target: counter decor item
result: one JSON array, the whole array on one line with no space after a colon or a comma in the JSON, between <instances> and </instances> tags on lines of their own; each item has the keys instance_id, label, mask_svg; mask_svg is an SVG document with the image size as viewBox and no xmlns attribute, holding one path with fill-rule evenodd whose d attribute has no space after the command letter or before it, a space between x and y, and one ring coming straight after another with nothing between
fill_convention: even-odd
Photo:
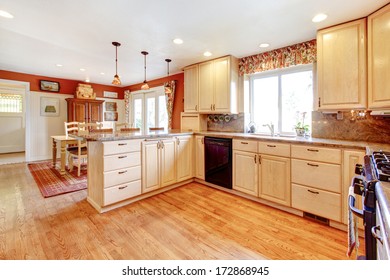
<instances>
[{"instance_id":1,"label":"counter decor item","mask_svg":"<svg viewBox=\"0 0 390 280\"><path fill-rule=\"evenodd\" d=\"M294 128L296 128L295 129L297 136L305 136L309 131L309 125L306 125L304 124L306 112L302 112L301 114L298 110L297 115L298 116L297 118L298 120Z\"/></svg>"}]
</instances>

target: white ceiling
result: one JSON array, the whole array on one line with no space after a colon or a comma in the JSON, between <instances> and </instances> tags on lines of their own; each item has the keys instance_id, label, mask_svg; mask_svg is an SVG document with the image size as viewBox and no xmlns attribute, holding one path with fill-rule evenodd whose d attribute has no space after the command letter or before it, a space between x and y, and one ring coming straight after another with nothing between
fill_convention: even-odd
<instances>
[{"instance_id":1,"label":"white ceiling","mask_svg":"<svg viewBox=\"0 0 390 280\"><path fill-rule=\"evenodd\" d=\"M139 83L144 80L144 58L140 51L148 51L147 62L147 81L167 75L166 57L172 59L170 66L170 74L179 73L184 66L210 59L203 56L203 52L207 50L213 53L212 58L230 54L239 58L313 39L318 29L366 16L389 2L388 0L261 0L68 0L0 0L0 10L5 10L14 15L13 19L0 18L0 69L4 70L84 81L88 77L92 83L111 84L115 71L115 48L111 43L116 40L122 44L118 49L118 70L123 86ZM328 17L323 23L312 23L311 18L319 12L327 13ZM171 42L176 36L184 40L183 45L176 45ZM269 42L270 48L259 49L259 43ZM59 62L64 67L56 67ZM80 68L87 69L83 73Z\"/></svg>"}]
</instances>

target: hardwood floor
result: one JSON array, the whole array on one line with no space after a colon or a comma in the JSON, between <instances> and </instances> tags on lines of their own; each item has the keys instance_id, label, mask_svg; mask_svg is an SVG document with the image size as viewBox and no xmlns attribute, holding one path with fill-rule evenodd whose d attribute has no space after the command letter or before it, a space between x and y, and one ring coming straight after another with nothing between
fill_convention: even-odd
<instances>
[{"instance_id":1,"label":"hardwood floor","mask_svg":"<svg viewBox=\"0 0 390 280\"><path fill-rule=\"evenodd\" d=\"M86 200L87 191L81 191L49 198L43 198L25 164L0 165L0 259L131 259L295 259L300 260L311 259L346 259L347 233L342 231L229 194L197 183L193 183L103 214L98 214Z\"/></svg>"}]
</instances>

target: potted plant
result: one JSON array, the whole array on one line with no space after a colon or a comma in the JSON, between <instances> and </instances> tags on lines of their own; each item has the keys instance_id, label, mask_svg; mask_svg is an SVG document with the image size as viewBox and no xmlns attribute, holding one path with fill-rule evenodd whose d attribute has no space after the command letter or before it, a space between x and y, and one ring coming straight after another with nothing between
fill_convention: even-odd
<instances>
[{"instance_id":1,"label":"potted plant","mask_svg":"<svg viewBox=\"0 0 390 280\"><path fill-rule=\"evenodd\" d=\"M304 120L305 122L305 118L306 112L302 112L301 114L298 112L297 111L298 115L298 120L294 128L296 128L295 129L297 136L305 136L309 131L309 125L305 125ZM301 116L301 118L299 118L299 116L300 114Z\"/></svg>"}]
</instances>

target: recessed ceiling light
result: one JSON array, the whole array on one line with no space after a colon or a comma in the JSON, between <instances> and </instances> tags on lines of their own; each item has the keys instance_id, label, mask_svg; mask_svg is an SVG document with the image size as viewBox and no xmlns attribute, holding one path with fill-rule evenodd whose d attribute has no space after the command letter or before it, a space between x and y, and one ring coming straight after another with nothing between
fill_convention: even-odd
<instances>
[{"instance_id":1,"label":"recessed ceiling light","mask_svg":"<svg viewBox=\"0 0 390 280\"><path fill-rule=\"evenodd\" d=\"M85 82L90 82L90 80L91 79L87 78L86 77Z\"/></svg>"},{"instance_id":2,"label":"recessed ceiling light","mask_svg":"<svg viewBox=\"0 0 390 280\"><path fill-rule=\"evenodd\" d=\"M326 19L327 17L327 15L322 13L320 13L313 17L312 22L320 22Z\"/></svg>"},{"instance_id":3,"label":"recessed ceiling light","mask_svg":"<svg viewBox=\"0 0 390 280\"><path fill-rule=\"evenodd\" d=\"M61 64L56 64L57 67L63 67L63 65Z\"/></svg>"},{"instance_id":4,"label":"recessed ceiling light","mask_svg":"<svg viewBox=\"0 0 390 280\"><path fill-rule=\"evenodd\" d=\"M8 12L3 10L0 10L0 16L7 18L14 18L14 16Z\"/></svg>"},{"instance_id":5,"label":"recessed ceiling light","mask_svg":"<svg viewBox=\"0 0 390 280\"><path fill-rule=\"evenodd\" d=\"M80 71L86 71L86 69L82 68L80 68Z\"/></svg>"},{"instance_id":6,"label":"recessed ceiling light","mask_svg":"<svg viewBox=\"0 0 390 280\"><path fill-rule=\"evenodd\" d=\"M99 73L102 75L105 75L105 73L103 72Z\"/></svg>"},{"instance_id":7,"label":"recessed ceiling light","mask_svg":"<svg viewBox=\"0 0 390 280\"><path fill-rule=\"evenodd\" d=\"M183 40L179 38L176 38L172 41L176 44L183 44Z\"/></svg>"},{"instance_id":8,"label":"recessed ceiling light","mask_svg":"<svg viewBox=\"0 0 390 280\"><path fill-rule=\"evenodd\" d=\"M212 53L208 51L207 51L202 54L207 57L208 57L212 55Z\"/></svg>"},{"instance_id":9,"label":"recessed ceiling light","mask_svg":"<svg viewBox=\"0 0 390 280\"><path fill-rule=\"evenodd\" d=\"M265 48L269 47L269 44L267 43L263 43L258 46L261 48Z\"/></svg>"}]
</instances>

